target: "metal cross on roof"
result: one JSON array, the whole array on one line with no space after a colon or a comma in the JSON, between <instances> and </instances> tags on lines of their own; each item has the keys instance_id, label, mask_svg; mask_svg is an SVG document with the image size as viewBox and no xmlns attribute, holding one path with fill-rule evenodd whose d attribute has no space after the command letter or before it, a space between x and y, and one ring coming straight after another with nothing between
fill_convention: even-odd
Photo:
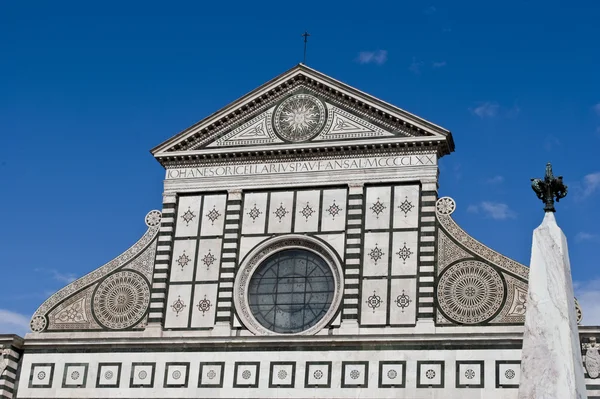
<instances>
[{"instance_id":1,"label":"metal cross on roof","mask_svg":"<svg viewBox=\"0 0 600 399\"><path fill-rule=\"evenodd\" d=\"M303 64L307 63L306 62L306 56L307 44L307 40L310 35L306 30L301 36L304 37L304 51Z\"/></svg>"}]
</instances>

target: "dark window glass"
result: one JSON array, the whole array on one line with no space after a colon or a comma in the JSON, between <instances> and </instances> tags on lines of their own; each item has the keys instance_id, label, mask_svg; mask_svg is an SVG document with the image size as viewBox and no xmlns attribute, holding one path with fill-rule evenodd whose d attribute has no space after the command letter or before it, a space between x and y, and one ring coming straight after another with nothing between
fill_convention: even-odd
<instances>
[{"instance_id":1,"label":"dark window glass","mask_svg":"<svg viewBox=\"0 0 600 399\"><path fill-rule=\"evenodd\" d=\"M308 329L320 321L330 308L334 294L334 279L329 265L320 257L311 251L300 249L289 249L273 254L258 267L251 278L248 292L250 308L254 316L261 325L270 330L277 333L297 333Z\"/></svg>"}]
</instances>

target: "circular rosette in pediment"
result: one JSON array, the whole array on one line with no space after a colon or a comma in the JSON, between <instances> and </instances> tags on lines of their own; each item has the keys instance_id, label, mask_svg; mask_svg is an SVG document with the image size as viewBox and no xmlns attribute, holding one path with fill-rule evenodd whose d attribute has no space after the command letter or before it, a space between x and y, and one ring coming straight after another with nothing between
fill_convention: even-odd
<instances>
[{"instance_id":1,"label":"circular rosette in pediment","mask_svg":"<svg viewBox=\"0 0 600 399\"><path fill-rule=\"evenodd\" d=\"M500 309L504 301L505 293L505 284L500 274L492 267L482 262L476 261L463 261L447 268L440 277L437 288L437 296L439 307L444 315L455 322L463 324L476 324L484 322L492 318Z\"/></svg>"},{"instance_id":2,"label":"circular rosette in pediment","mask_svg":"<svg viewBox=\"0 0 600 399\"><path fill-rule=\"evenodd\" d=\"M96 289L93 295L93 312L98 322L103 326L109 329L123 329L131 327L139 323L146 313L150 300L150 285L144 276L139 273L132 270L125 270L114 273L103 280Z\"/></svg>"},{"instance_id":3,"label":"circular rosette in pediment","mask_svg":"<svg viewBox=\"0 0 600 399\"><path fill-rule=\"evenodd\" d=\"M301 142L306 141L314 137L322 131L327 119L327 111L324 103L315 96L308 94L297 94L288 98L278 105L273 116L273 125L277 134L284 140L294 142Z\"/></svg>"}]
</instances>

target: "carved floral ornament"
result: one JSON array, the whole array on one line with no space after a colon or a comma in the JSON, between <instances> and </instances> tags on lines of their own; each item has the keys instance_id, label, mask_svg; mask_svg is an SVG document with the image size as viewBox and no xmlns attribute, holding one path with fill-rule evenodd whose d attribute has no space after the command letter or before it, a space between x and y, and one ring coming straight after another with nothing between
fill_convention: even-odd
<instances>
[{"instance_id":1,"label":"carved floral ornament","mask_svg":"<svg viewBox=\"0 0 600 399\"><path fill-rule=\"evenodd\" d=\"M527 283L529 268L502 255L485 246L470 236L456 224L451 215L456 209L456 202L451 197L440 197L436 203L436 216L442 230L438 233L439 241L439 264L440 281L438 287L438 300L441 306L445 306L448 313L442 308L445 315L438 314L438 322L448 322L444 316L456 322L465 324L480 323L485 321L493 323L498 322L523 324L526 310ZM448 291L459 289L446 284L440 286L443 280L454 281L458 274L464 274L468 269L471 271L461 284L473 286L467 291L465 287L463 294L474 295L480 295L489 289L501 293L500 297L506 295L508 300L500 313L492 319L488 319L498 310L497 305L487 301L481 296L482 302L476 304L491 306L487 311L480 309L481 313L474 312L475 308L466 309L465 304L469 307L475 303L469 304L468 298L452 295L448 296ZM506 288L501 288L498 279L492 276L500 275L497 271L492 272L495 268L483 263L472 259L477 257L481 258L498 268L508 272L514 276L501 273L503 279L507 279ZM577 314L577 324L581 323L583 316L581 308L575 297L575 306ZM464 268L468 264L482 264L484 268ZM490 275L485 280L480 278L482 273ZM486 284L496 281L495 285L486 288ZM462 268L461 273L457 273L458 267ZM466 284L466 280L470 280L470 284Z\"/></svg>"},{"instance_id":2,"label":"carved floral ornament","mask_svg":"<svg viewBox=\"0 0 600 399\"><path fill-rule=\"evenodd\" d=\"M475 324L484 322L495 316L502 306L505 294L505 284L500 274L492 267L482 262L469 260L460 262L447 268L440 277L437 290L437 297L440 309L449 319L462 324Z\"/></svg>"},{"instance_id":3,"label":"carved floral ornament","mask_svg":"<svg viewBox=\"0 0 600 399\"><path fill-rule=\"evenodd\" d=\"M465 232L453 219L451 215L456 209L456 203L451 197L442 197L437 200L435 208L437 219L443 230L451 237L463 247L492 264L513 274L526 279L528 278L529 268L491 249L478 241Z\"/></svg>"},{"instance_id":4,"label":"carved floral ornament","mask_svg":"<svg viewBox=\"0 0 600 399\"><path fill-rule=\"evenodd\" d=\"M260 244L253 249L241 264L236 276L233 295L233 302L242 323L253 333L257 335L312 335L323 329L333 318L340 306L343 294L343 270L337 255L328 247L316 238L302 235L291 234L270 239ZM260 323L253 314L249 301L248 292L252 276L259 266L272 255L290 249L299 249L309 251L322 258L329 267L333 278L333 298L328 309L316 324L300 332L283 334L269 330Z\"/></svg>"},{"instance_id":5,"label":"carved floral ornament","mask_svg":"<svg viewBox=\"0 0 600 399\"><path fill-rule=\"evenodd\" d=\"M120 255L109 262L86 275L76 280L54 294L41 305L34 314L30 322L30 327L33 332L42 332L48 328L48 314L60 304L85 288L98 283L116 270L127 267L133 264L138 260L142 260L147 263L138 265L134 268L142 267L142 271L150 267L147 260L139 255L144 253L147 249L156 244L155 240L160 227L162 216L161 212L157 210L152 210L145 216L144 221L148 228L144 235L132 246ZM143 292L138 291L134 294L132 290L130 293L138 298L138 294L145 298L146 294L146 289L137 283L137 288L141 288ZM118 295L119 309L128 313L126 309L122 307L120 303L126 299L126 294ZM129 271L128 275L134 275L133 279L137 281L139 276L148 285L146 278L140 274ZM112 323L110 314L102 319L109 325L105 325L108 329ZM122 325L128 324L129 320L115 323L121 326L115 328L126 328ZM139 303L135 300L137 310L132 313L139 314ZM94 297L98 301L101 297ZM125 301L129 304L133 303ZM149 294L149 288L147 292Z\"/></svg>"}]
</instances>

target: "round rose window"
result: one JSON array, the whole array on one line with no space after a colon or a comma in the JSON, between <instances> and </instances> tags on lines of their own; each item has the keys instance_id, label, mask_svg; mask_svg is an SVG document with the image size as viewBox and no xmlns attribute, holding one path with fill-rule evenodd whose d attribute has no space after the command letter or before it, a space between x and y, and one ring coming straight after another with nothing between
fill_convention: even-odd
<instances>
[{"instance_id":1,"label":"round rose window","mask_svg":"<svg viewBox=\"0 0 600 399\"><path fill-rule=\"evenodd\" d=\"M305 249L294 248L280 251L273 254L264 260L257 268L251 276L247 292L250 310L255 319L266 329L276 333L299 333L312 327L320 321L328 312L332 304L335 293L335 280L330 267L325 260L313 252Z\"/></svg>"}]
</instances>

